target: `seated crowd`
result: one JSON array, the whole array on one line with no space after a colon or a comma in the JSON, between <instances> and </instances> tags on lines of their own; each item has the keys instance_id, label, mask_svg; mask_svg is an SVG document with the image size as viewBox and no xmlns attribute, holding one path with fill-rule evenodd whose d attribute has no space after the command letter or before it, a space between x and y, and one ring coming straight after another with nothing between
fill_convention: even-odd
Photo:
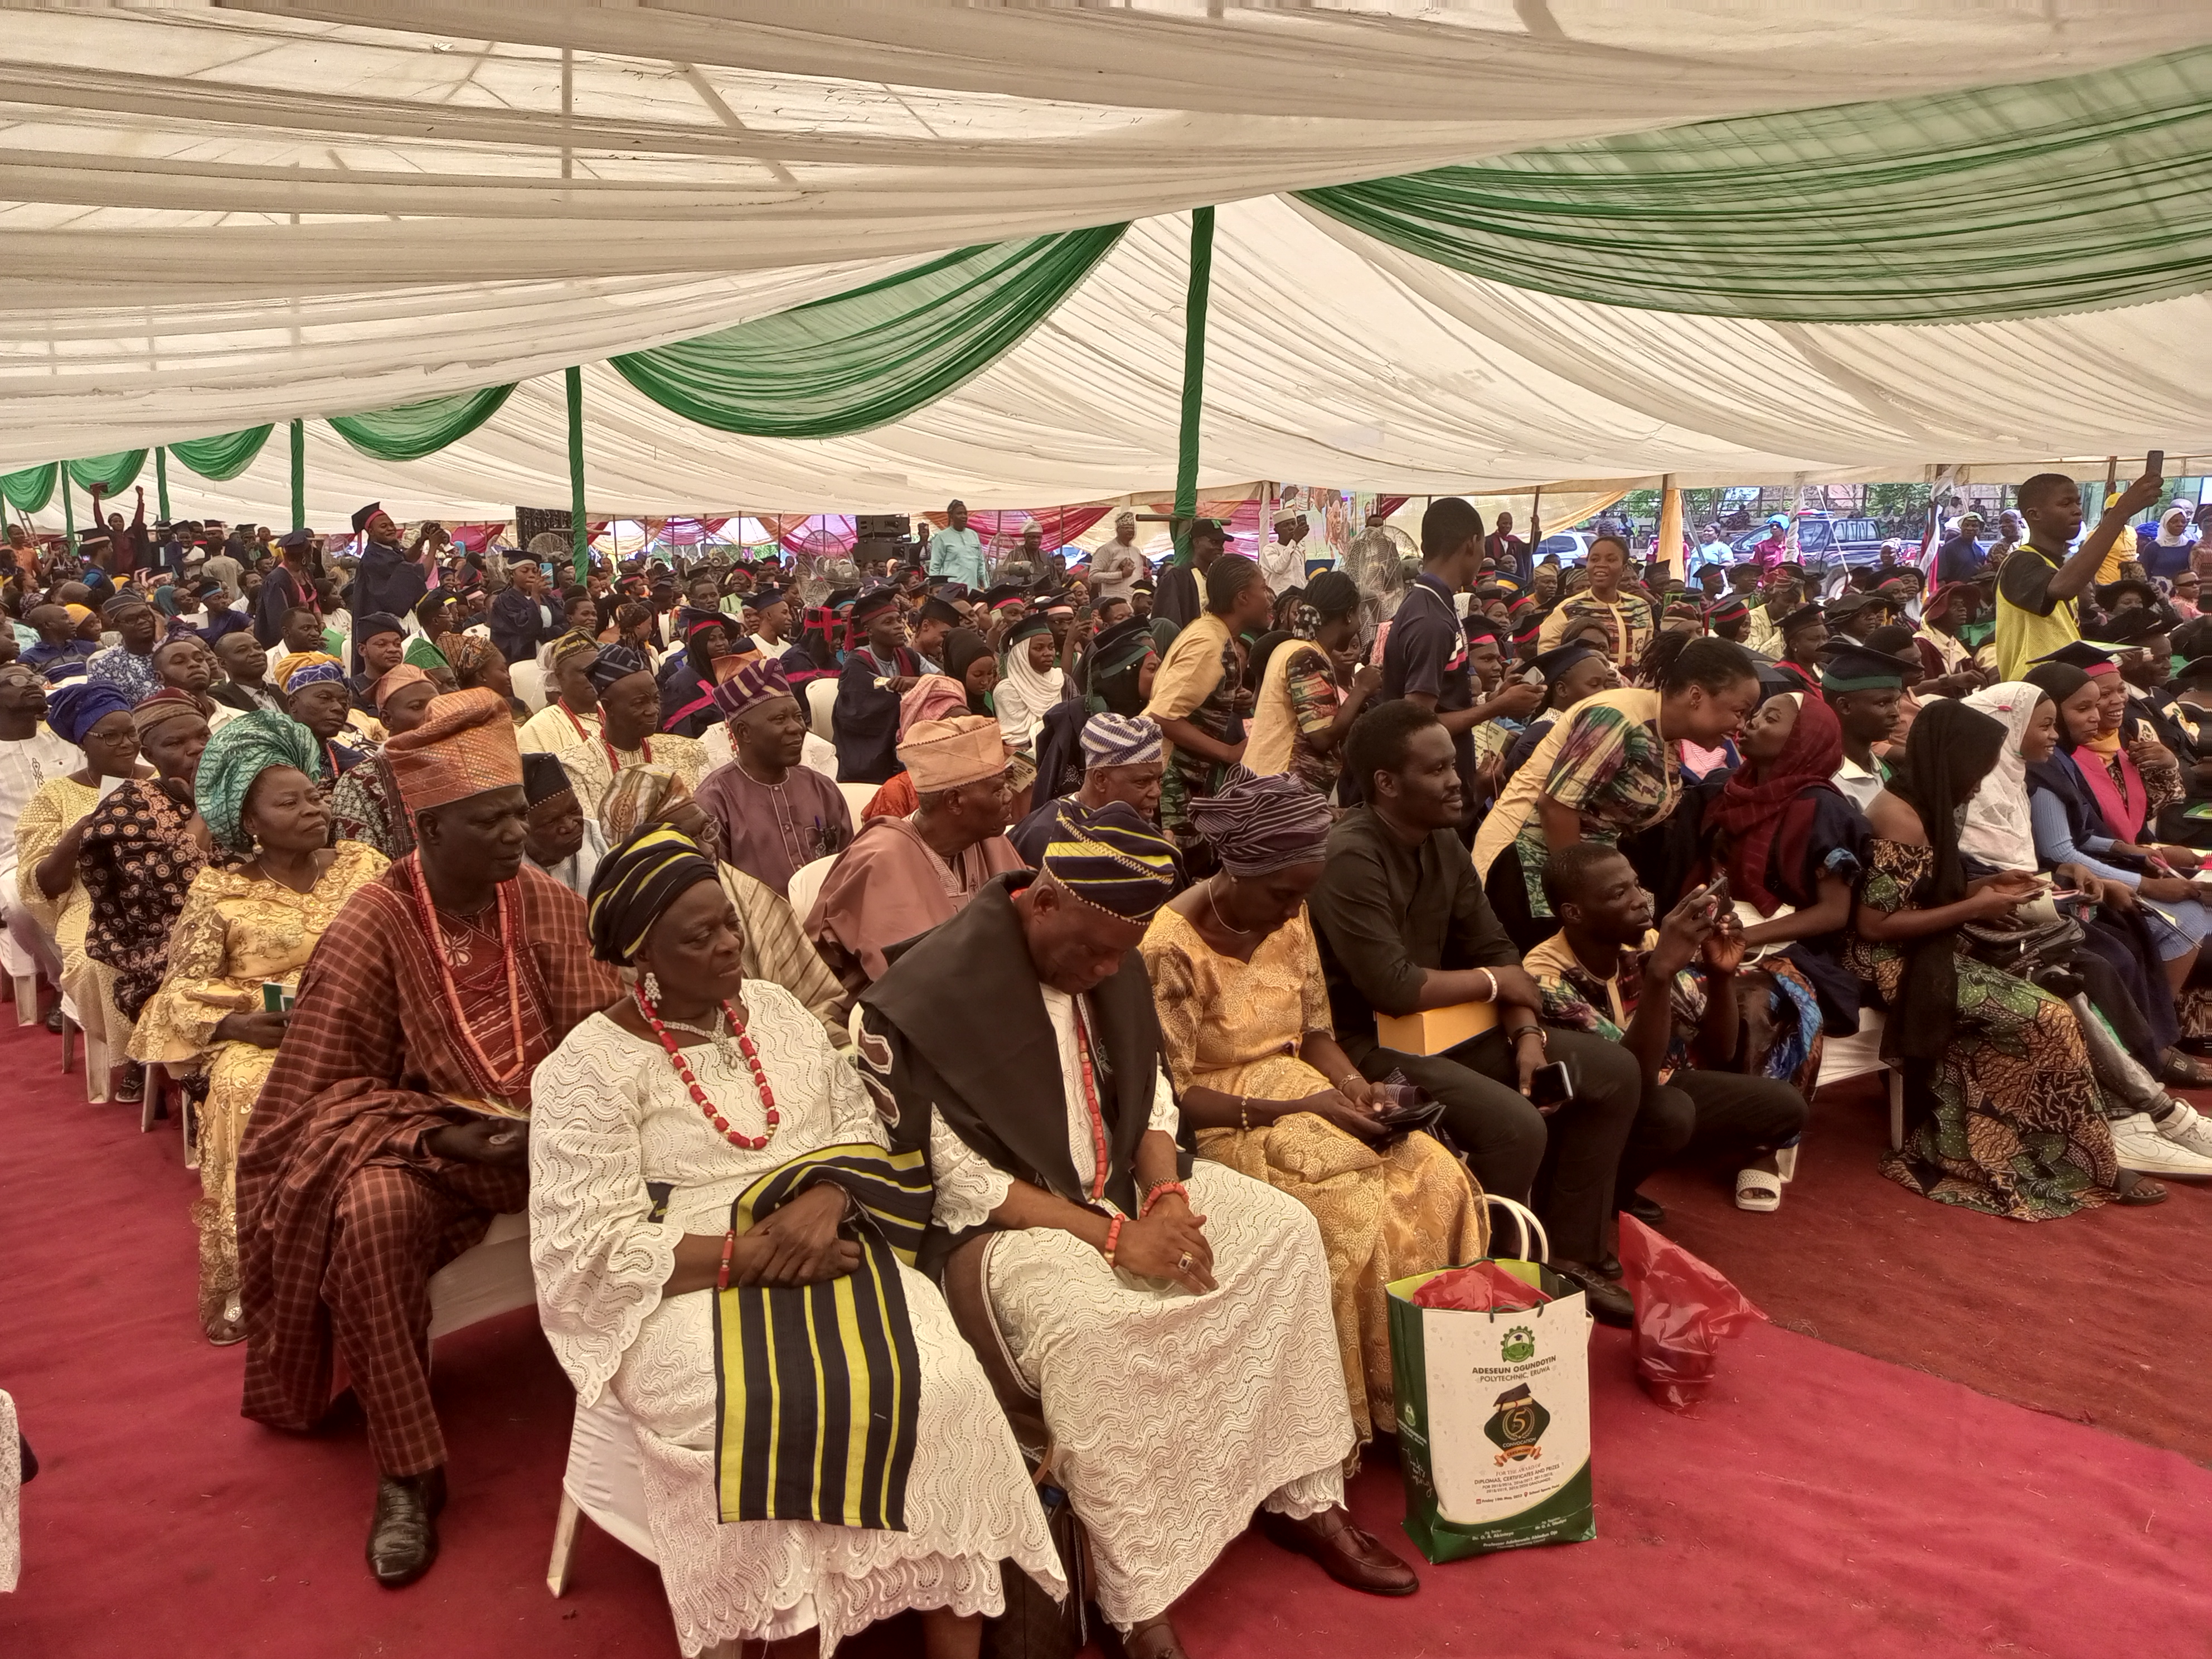
<instances>
[{"instance_id":1,"label":"seated crowd","mask_svg":"<svg viewBox=\"0 0 2212 1659\"><path fill-rule=\"evenodd\" d=\"M533 559L491 562L362 509L363 553L341 587L304 532L269 543L166 526L159 580L118 514L79 570L16 545L0 677L0 891L9 938L135 1094L149 1066L182 1083L198 1126L200 1320L211 1342L245 1344L245 1414L294 1432L324 1422L343 1366L377 1468L368 1565L396 1588L433 1565L448 1457L428 1380L431 1279L506 1214L526 1212L540 1321L584 1407L611 1401L635 1427L649 1528L684 1651L747 1639L799 1654L913 1608L933 1656L975 1655L987 1619L1092 1602L1138 1659L1181 1654L1169 1609L1248 1525L1358 1591L1409 1595L1416 1576L1343 1506L1363 1447L1396 1432L1386 1286L1486 1253L1489 1194L1528 1204L1595 1316L1626 1324L1616 1217L1665 1223L1644 1182L1670 1162L1717 1172L1745 1212L1774 1212L1796 1174L1824 1045L1880 1016L1909 1113L1885 1175L1936 1200L2027 1222L2165 1197L2157 1176L2212 1176L2212 1129L2165 1086L2212 1081L2186 1050L2212 1033L2195 842L2212 845L2212 670L2166 579L2090 580L2155 485L2137 484L2088 533L2070 481L2022 485L2018 544L1923 595L1917 571L1878 569L1820 604L1793 562L1699 565L1692 599L1602 532L1567 573L1448 498L1424 514L1420 566L1372 632L1363 586L1335 570L1278 594L1206 520L1160 589L1117 569L1110 596L1036 547L994 587L901 568L804 606L776 562L605 572L556 592Z\"/></svg>"}]
</instances>

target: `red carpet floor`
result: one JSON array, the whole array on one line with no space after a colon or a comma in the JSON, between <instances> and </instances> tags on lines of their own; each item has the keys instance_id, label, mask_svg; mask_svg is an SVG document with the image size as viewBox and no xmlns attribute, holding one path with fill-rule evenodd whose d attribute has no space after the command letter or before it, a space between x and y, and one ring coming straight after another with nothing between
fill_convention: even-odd
<instances>
[{"instance_id":1,"label":"red carpet floor","mask_svg":"<svg viewBox=\"0 0 2212 1659\"><path fill-rule=\"evenodd\" d=\"M359 1559L372 1480L357 1423L308 1439L275 1435L237 1417L240 1351L210 1349L195 1329L189 1195L173 1127L141 1138L131 1108L85 1106L77 1080L58 1078L52 1038L0 1032L0 1136L13 1176L0 1218L0 1384L14 1393L46 1468L25 1494L24 1584L0 1603L0 1655L33 1659L247 1659L467 1653L474 1659L665 1659L675 1648L653 1570L586 1526L568 1596L556 1602L543 1585L568 1416L568 1389L525 1312L442 1342L436 1384L455 1455L443 1559L424 1583L398 1595L377 1590ZM2168 1452L2003 1404L1951 1382L1774 1328L1731 1344L1714 1398L1687 1419L1660 1411L1630 1381L1626 1342L1602 1332L1592 1356L1599 1540L1424 1570L1423 1594L1398 1603L1356 1597L1253 1537L1238 1542L1178 1610L1196 1659L1334 1654L1967 1655L2211 1655L2212 1474ZM2075 1311L2081 1345L2103 1352L2107 1391L2146 1310L2130 1279ZM1378 1461L1354 1486L1362 1519L1409 1557L1397 1471ZM2002 1328L2009 1316L1959 1297L1936 1316ZM2034 1230L1977 1222L2009 1241L2105 1227L2105 1217ZM1812 1214L1823 1182L1810 1166L1784 1215ZM849 1647L878 1656L910 1650L896 1628ZM1840 1182L1846 1139L1822 1128ZM2157 1212L2111 1218L2133 1235Z\"/></svg>"},{"instance_id":2,"label":"red carpet floor","mask_svg":"<svg viewBox=\"0 0 2212 1659\"><path fill-rule=\"evenodd\" d=\"M1668 1170L1648 1188L1669 1211L1668 1234L1722 1270L1778 1323L1864 1353L1929 1370L1998 1397L2212 1462L2212 1406L2203 1383L2212 1373L2212 1322L2206 1274L2212 1267L2212 1189L2174 1182L2166 1204L2137 1209L2112 1206L2053 1223L2017 1224L1928 1201L1881 1177L1876 1164L1887 1143L1887 1109L1882 1079L1870 1075L1820 1094L1796 1178L1778 1212L1759 1217L1732 1206L1733 1170Z\"/></svg>"}]
</instances>

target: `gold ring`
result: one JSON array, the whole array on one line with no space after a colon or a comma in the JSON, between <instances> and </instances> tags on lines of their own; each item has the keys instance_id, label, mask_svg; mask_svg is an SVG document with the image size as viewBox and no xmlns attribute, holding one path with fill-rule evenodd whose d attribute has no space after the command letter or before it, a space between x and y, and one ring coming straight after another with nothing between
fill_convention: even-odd
<instances>
[{"instance_id":1,"label":"gold ring","mask_svg":"<svg viewBox=\"0 0 2212 1659\"><path fill-rule=\"evenodd\" d=\"M1194 1257L1192 1253L1186 1251L1178 1257L1177 1265L1178 1271L1188 1272L1193 1265Z\"/></svg>"}]
</instances>

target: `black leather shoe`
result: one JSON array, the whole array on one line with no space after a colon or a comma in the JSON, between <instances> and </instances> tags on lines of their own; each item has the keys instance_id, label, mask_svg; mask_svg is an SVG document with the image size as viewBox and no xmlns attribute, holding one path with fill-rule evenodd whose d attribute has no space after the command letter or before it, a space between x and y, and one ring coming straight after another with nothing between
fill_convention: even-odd
<instances>
[{"instance_id":1,"label":"black leather shoe","mask_svg":"<svg viewBox=\"0 0 2212 1659\"><path fill-rule=\"evenodd\" d=\"M1665 1223L1665 1212L1662 1206L1644 1195L1639 1190L1631 1194L1619 1206L1620 1210L1648 1226L1659 1227Z\"/></svg>"},{"instance_id":2,"label":"black leather shoe","mask_svg":"<svg viewBox=\"0 0 2212 1659\"><path fill-rule=\"evenodd\" d=\"M1583 1293L1589 1312L1601 1322L1625 1328L1632 1325L1634 1311L1632 1298L1622 1286L1609 1281L1594 1267L1576 1262L1555 1261L1550 1264L1553 1271L1571 1282Z\"/></svg>"},{"instance_id":3,"label":"black leather shoe","mask_svg":"<svg viewBox=\"0 0 2212 1659\"><path fill-rule=\"evenodd\" d=\"M441 1467L416 1477L380 1477L374 1517L366 1551L368 1567L380 1585L397 1589L411 1583L426 1573L438 1556L439 1540L434 1520L444 1502L447 1490Z\"/></svg>"},{"instance_id":4,"label":"black leather shoe","mask_svg":"<svg viewBox=\"0 0 2212 1659\"><path fill-rule=\"evenodd\" d=\"M45 1030L52 1034L59 1035L63 1030L64 1016L60 1005L58 1001L45 1017L44 1024Z\"/></svg>"}]
</instances>

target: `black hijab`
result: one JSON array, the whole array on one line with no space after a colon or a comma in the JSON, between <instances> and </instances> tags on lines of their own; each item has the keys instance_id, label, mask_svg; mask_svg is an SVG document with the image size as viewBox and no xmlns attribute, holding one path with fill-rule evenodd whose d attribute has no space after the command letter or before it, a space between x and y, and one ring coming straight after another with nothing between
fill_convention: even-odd
<instances>
[{"instance_id":1,"label":"black hijab","mask_svg":"<svg viewBox=\"0 0 2212 1659\"><path fill-rule=\"evenodd\" d=\"M994 712L985 695L975 693L966 685L966 670L980 659L995 654L983 635L975 629L963 627L948 630L941 647L945 673L961 684L971 714L990 716Z\"/></svg>"},{"instance_id":2,"label":"black hijab","mask_svg":"<svg viewBox=\"0 0 2212 1659\"><path fill-rule=\"evenodd\" d=\"M2008 733L2002 723L1956 700L1942 699L1926 703L1914 720L1902 768L1889 780L1888 791L1914 807L1933 854L1931 872L1915 896L1918 908L1935 908L1957 902L1966 896L1967 880L1959 848L1960 820L1966 803L1998 761ZM1895 1001L1899 1052L1909 1060L1940 1060L1951 1041L1957 1012L1956 928L1923 935L1906 946L1904 974Z\"/></svg>"}]
</instances>

